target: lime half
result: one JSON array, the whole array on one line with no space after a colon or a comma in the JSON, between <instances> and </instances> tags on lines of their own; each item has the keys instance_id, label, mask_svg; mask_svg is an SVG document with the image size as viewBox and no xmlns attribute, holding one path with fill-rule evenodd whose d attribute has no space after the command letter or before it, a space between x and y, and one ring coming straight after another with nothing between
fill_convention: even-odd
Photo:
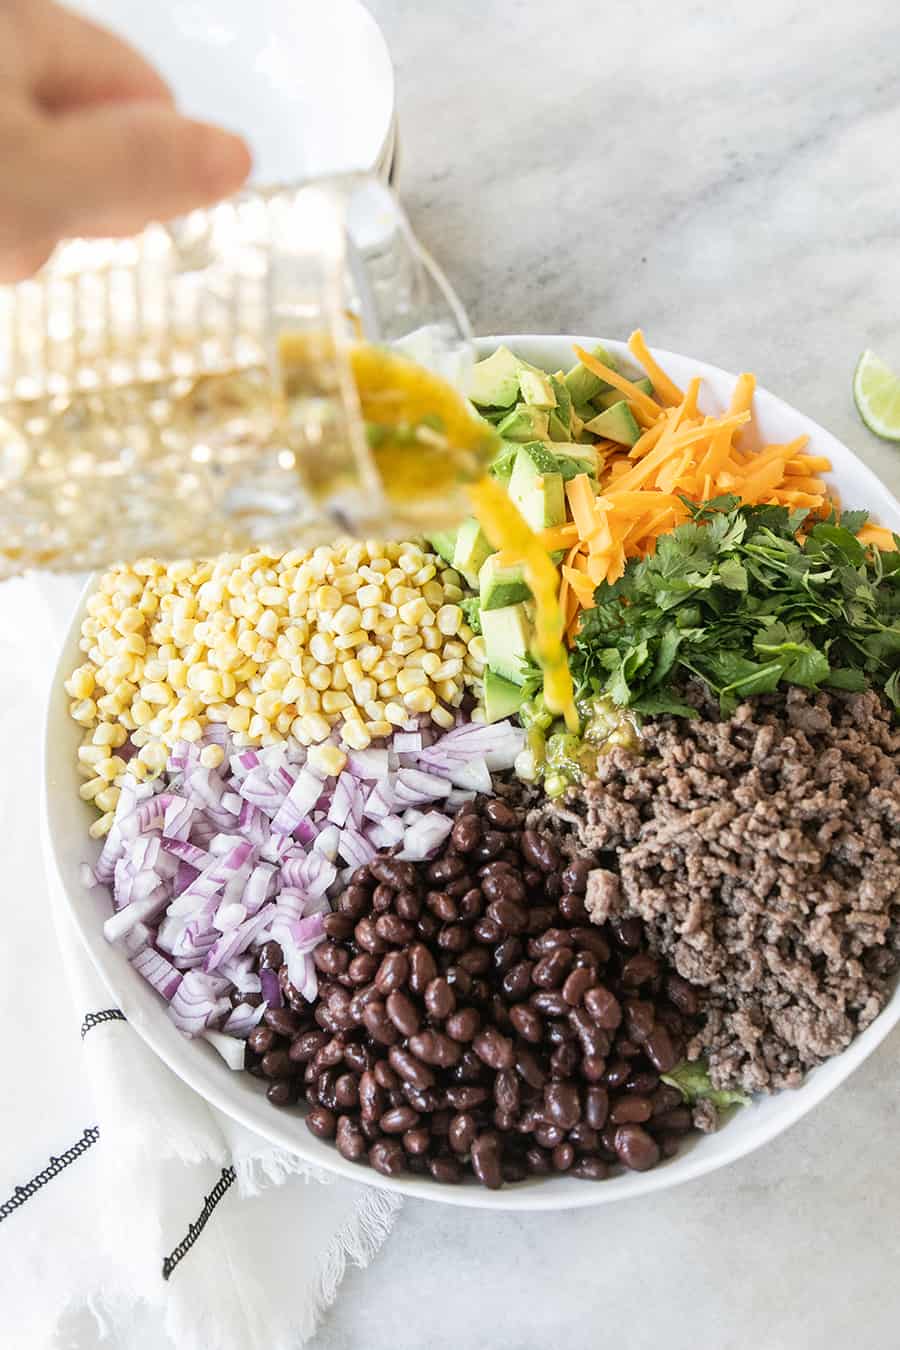
<instances>
[{"instance_id":1,"label":"lime half","mask_svg":"<svg viewBox=\"0 0 900 1350\"><path fill-rule=\"evenodd\" d=\"M856 367L853 383L853 397L860 416L867 427L881 438L892 441L900 441L900 377L869 349L861 355Z\"/></svg>"}]
</instances>

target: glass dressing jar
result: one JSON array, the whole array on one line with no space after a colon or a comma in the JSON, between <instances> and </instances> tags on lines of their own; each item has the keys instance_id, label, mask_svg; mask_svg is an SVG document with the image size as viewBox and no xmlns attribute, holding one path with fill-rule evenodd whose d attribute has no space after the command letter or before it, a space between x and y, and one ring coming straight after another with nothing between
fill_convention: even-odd
<instances>
[{"instance_id":1,"label":"glass dressing jar","mask_svg":"<svg viewBox=\"0 0 900 1350\"><path fill-rule=\"evenodd\" d=\"M265 544L277 548L313 545L343 535L399 537L451 524L464 513L464 484L480 473L494 446L490 431L451 389L464 388L471 356L469 323L451 288L416 240L393 193L373 177L355 176L242 196L166 227L153 225L135 239L67 242L34 280L0 289L0 577L34 566L67 571L98 567L119 558L203 556Z\"/></svg>"}]
</instances>

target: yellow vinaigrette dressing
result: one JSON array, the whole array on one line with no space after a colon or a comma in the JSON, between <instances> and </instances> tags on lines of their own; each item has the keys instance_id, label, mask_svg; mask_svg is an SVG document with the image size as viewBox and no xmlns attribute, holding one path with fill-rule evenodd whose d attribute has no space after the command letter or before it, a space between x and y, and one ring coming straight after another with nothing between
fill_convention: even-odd
<instances>
[{"instance_id":1,"label":"yellow vinaigrette dressing","mask_svg":"<svg viewBox=\"0 0 900 1350\"><path fill-rule=\"evenodd\" d=\"M500 443L493 429L475 415L459 392L445 380L395 351L361 342L349 350L349 365L375 468L395 521L416 520L432 528L457 523L466 512L466 497L490 544L521 561L535 607L535 656L544 673L544 699L549 710L564 717L570 732L580 729L564 642L564 616L559 603L559 574L543 544L522 517L503 488L485 473ZM283 334L278 349L285 393L289 399L333 350L328 339L302 334Z\"/></svg>"}]
</instances>

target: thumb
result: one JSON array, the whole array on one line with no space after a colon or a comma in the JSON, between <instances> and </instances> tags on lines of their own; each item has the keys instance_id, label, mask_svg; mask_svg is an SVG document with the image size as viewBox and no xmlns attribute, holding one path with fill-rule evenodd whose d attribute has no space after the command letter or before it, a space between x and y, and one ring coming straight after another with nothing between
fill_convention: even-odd
<instances>
[{"instance_id":1,"label":"thumb","mask_svg":"<svg viewBox=\"0 0 900 1350\"><path fill-rule=\"evenodd\" d=\"M239 190L251 169L251 155L243 139L216 127L183 117L168 106L156 101L86 107L43 123L39 152L30 159L41 164L47 214L61 233L69 235L118 235L136 232L151 220L165 220L214 202Z\"/></svg>"}]
</instances>

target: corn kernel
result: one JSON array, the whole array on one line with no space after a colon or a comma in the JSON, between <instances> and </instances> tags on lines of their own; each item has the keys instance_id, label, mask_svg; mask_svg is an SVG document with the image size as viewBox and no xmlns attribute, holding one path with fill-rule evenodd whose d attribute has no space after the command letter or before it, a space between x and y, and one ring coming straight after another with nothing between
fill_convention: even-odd
<instances>
[{"instance_id":1,"label":"corn kernel","mask_svg":"<svg viewBox=\"0 0 900 1350\"><path fill-rule=\"evenodd\" d=\"M229 714L226 725L231 732L245 732L249 727L251 716L249 708L241 706L237 706Z\"/></svg>"},{"instance_id":2,"label":"corn kernel","mask_svg":"<svg viewBox=\"0 0 900 1350\"><path fill-rule=\"evenodd\" d=\"M284 702L279 691L269 691L260 695L256 701L256 708L259 713L270 722L283 710Z\"/></svg>"},{"instance_id":3,"label":"corn kernel","mask_svg":"<svg viewBox=\"0 0 900 1350\"><path fill-rule=\"evenodd\" d=\"M438 581L432 580L422 586L422 593L423 597L430 607L436 610L442 606L445 600L443 587Z\"/></svg>"},{"instance_id":4,"label":"corn kernel","mask_svg":"<svg viewBox=\"0 0 900 1350\"><path fill-rule=\"evenodd\" d=\"M301 719L303 727L311 742L319 742L327 739L330 734L331 725L321 714L315 713L306 716Z\"/></svg>"},{"instance_id":5,"label":"corn kernel","mask_svg":"<svg viewBox=\"0 0 900 1350\"><path fill-rule=\"evenodd\" d=\"M372 739L378 739L388 737L391 735L394 729L391 723L382 719L370 720L364 724Z\"/></svg>"},{"instance_id":6,"label":"corn kernel","mask_svg":"<svg viewBox=\"0 0 900 1350\"><path fill-rule=\"evenodd\" d=\"M341 666L336 666L332 673L331 684L331 688L338 691L343 692L349 687L349 683L345 674Z\"/></svg>"},{"instance_id":7,"label":"corn kernel","mask_svg":"<svg viewBox=\"0 0 900 1350\"><path fill-rule=\"evenodd\" d=\"M436 652L430 652L426 651L421 656L421 668L428 677L433 677L436 671L440 668L441 662L440 658ZM415 653L412 655L419 655L419 653Z\"/></svg>"},{"instance_id":8,"label":"corn kernel","mask_svg":"<svg viewBox=\"0 0 900 1350\"><path fill-rule=\"evenodd\" d=\"M391 679L380 682L377 689L380 698L385 699L391 699L398 693L396 680Z\"/></svg>"},{"instance_id":9,"label":"corn kernel","mask_svg":"<svg viewBox=\"0 0 900 1350\"><path fill-rule=\"evenodd\" d=\"M75 699L89 699L94 690L95 684L94 672L87 666L81 666L75 670L70 678L65 683L66 691Z\"/></svg>"},{"instance_id":10,"label":"corn kernel","mask_svg":"<svg viewBox=\"0 0 900 1350\"><path fill-rule=\"evenodd\" d=\"M371 742L371 735L362 722L353 720L345 723L341 730L341 739L353 749L361 750L367 748Z\"/></svg>"},{"instance_id":11,"label":"corn kernel","mask_svg":"<svg viewBox=\"0 0 900 1350\"><path fill-rule=\"evenodd\" d=\"M356 600L358 605L363 609L372 606L376 606L383 601L385 597L383 588L379 585L370 584L360 587L356 594Z\"/></svg>"},{"instance_id":12,"label":"corn kernel","mask_svg":"<svg viewBox=\"0 0 900 1350\"><path fill-rule=\"evenodd\" d=\"M426 627L421 630L422 640L426 650L435 652L440 651L443 643L443 636L436 627Z\"/></svg>"},{"instance_id":13,"label":"corn kernel","mask_svg":"<svg viewBox=\"0 0 900 1350\"><path fill-rule=\"evenodd\" d=\"M180 725L179 732L180 737L192 743L197 741L202 737L203 729L199 721L195 719L189 719Z\"/></svg>"},{"instance_id":14,"label":"corn kernel","mask_svg":"<svg viewBox=\"0 0 900 1350\"><path fill-rule=\"evenodd\" d=\"M311 745L306 763L312 770L325 776L337 776L345 767L347 760L347 755L338 747L330 743Z\"/></svg>"},{"instance_id":15,"label":"corn kernel","mask_svg":"<svg viewBox=\"0 0 900 1350\"><path fill-rule=\"evenodd\" d=\"M98 775L103 777L109 783L127 768L126 763L118 756L111 756L97 763L96 770Z\"/></svg>"},{"instance_id":16,"label":"corn kernel","mask_svg":"<svg viewBox=\"0 0 900 1350\"><path fill-rule=\"evenodd\" d=\"M97 840L102 838L109 832L114 820L114 814L111 810L91 824L88 833L91 838Z\"/></svg>"},{"instance_id":17,"label":"corn kernel","mask_svg":"<svg viewBox=\"0 0 900 1350\"><path fill-rule=\"evenodd\" d=\"M392 650L396 655L405 656L423 645L422 640L419 636L396 639L392 644Z\"/></svg>"},{"instance_id":18,"label":"corn kernel","mask_svg":"<svg viewBox=\"0 0 900 1350\"><path fill-rule=\"evenodd\" d=\"M453 727L455 720L453 714L438 703L431 711L430 715L433 722L443 729L449 729Z\"/></svg>"},{"instance_id":19,"label":"corn kernel","mask_svg":"<svg viewBox=\"0 0 900 1350\"><path fill-rule=\"evenodd\" d=\"M458 585L444 583L444 598L447 603L459 603L464 597L464 590Z\"/></svg>"},{"instance_id":20,"label":"corn kernel","mask_svg":"<svg viewBox=\"0 0 900 1350\"><path fill-rule=\"evenodd\" d=\"M327 690L322 697L322 708L327 713L337 713L342 709L350 706L351 701L345 692L333 690Z\"/></svg>"},{"instance_id":21,"label":"corn kernel","mask_svg":"<svg viewBox=\"0 0 900 1350\"><path fill-rule=\"evenodd\" d=\"M90 725L96 720L97 712L97 705L92 698L84 698L70 704L70 716L81 725Z\"/></svg>"},{"instance_id":22,"label":"corn kernel","mask_svg":"<svg viewBox=\"0 0 900 1350\"><path fill-rule=\"evenodd\" d=\"M404 706L411 712L420 713L429 712L435 706L436 700L434 692L429 687L420 687L404 694L403 699Z\"/></svg>"},{"instance_id":23,"label":"corn kernel","mask_svg":"<svg viewBox=\"0 0 900 1350\"><path fill-rule=\"evenodd\" d=\"M407 667L398 673L396 681L397 687L401 694L405 694L417 689L426 687L429 679L423 670Z\"/></svg>"},{"instance_id":24,"label":"corn kernel","mask_svg":"<svg viewBox=\"0 0 900 1350\"><path fill-rule=\"evenodd\" d=\"M315 667L309 676L309 684L315 689L322 692L330 688L332 680L332 672L322 665Z\"/></svg>"},{"instance_id":25,"label":"corn kernel","mask_svg":"<svg viewBox=\"0 0 900 1350\"><path fill-rule=\"evenodd\" d=\"M311 639L309 647L312 656L322 665L332 665L337 657L333 639L328 635L321 633L316 633Z\"/></svg>"},{"instance_id":26,"label":"corn kernel","mask_svg":"<svg viewBox=\"0 0 900 1350\"><path fill-rule=\"evenodd\" d=\"M385 707L385 719L396 726L402 725L407 720L408 714L406 709L402 706L394 702L388 702Z\"/></svg>"},{"instance_id":27,"label":"corn kernel","mask_svg":"<svg viewBox=\"0 0 900 1350\"><path fill-rule=\"evenodd\" d=\"M114 785L110 785L96 795L95 802L99 809L105 812L114 812L119 800L120 792L120 788Z\"/></svg>"},{"instance_id":28,"label":"corn kernel","mask_svg":"<svg viewBox=\"0 0 900 1350\"><path fill-rule=\"evenodd\" d=\"M437 612L437 626L441 633L451 638L459 629L462 619L462 612L457 605L445 604Z\"/></svg>"},{"instance_id":29,"label":"corn kernel","mask_svg":"<svg viewBox=\"0 0 900 1350\"><path fill-rule=\"evenodd\" d=\"M487 657L485 640L483 636L479 635L472 638L469 642L467 648L468 654L478 661L483 664L486 662Z\"/></svg>"},{"instance_id":30,"label":"corn kernel","mask_svg":"<svg viewBox=\"0 0 900 1350\"><path fill-rule=\"evenodd\" d=\"M85 801L93 801L99 793L103 791L107 786L107 780L102 777L94 777L79 787L79 797Z\"/></svg>"},{"instance_id":31,"label":"corn kernel","mask_svg":"<svg viewBox=\"0 0 900 1350\"><path fill-rule=\"evenodd\" d=\"M319 587L315 595L315 604L317 609L327 612L331 611L335 612L341 607L342 599L341 593L333 586L325 585Z\"/></svg>"}]
</instances>

